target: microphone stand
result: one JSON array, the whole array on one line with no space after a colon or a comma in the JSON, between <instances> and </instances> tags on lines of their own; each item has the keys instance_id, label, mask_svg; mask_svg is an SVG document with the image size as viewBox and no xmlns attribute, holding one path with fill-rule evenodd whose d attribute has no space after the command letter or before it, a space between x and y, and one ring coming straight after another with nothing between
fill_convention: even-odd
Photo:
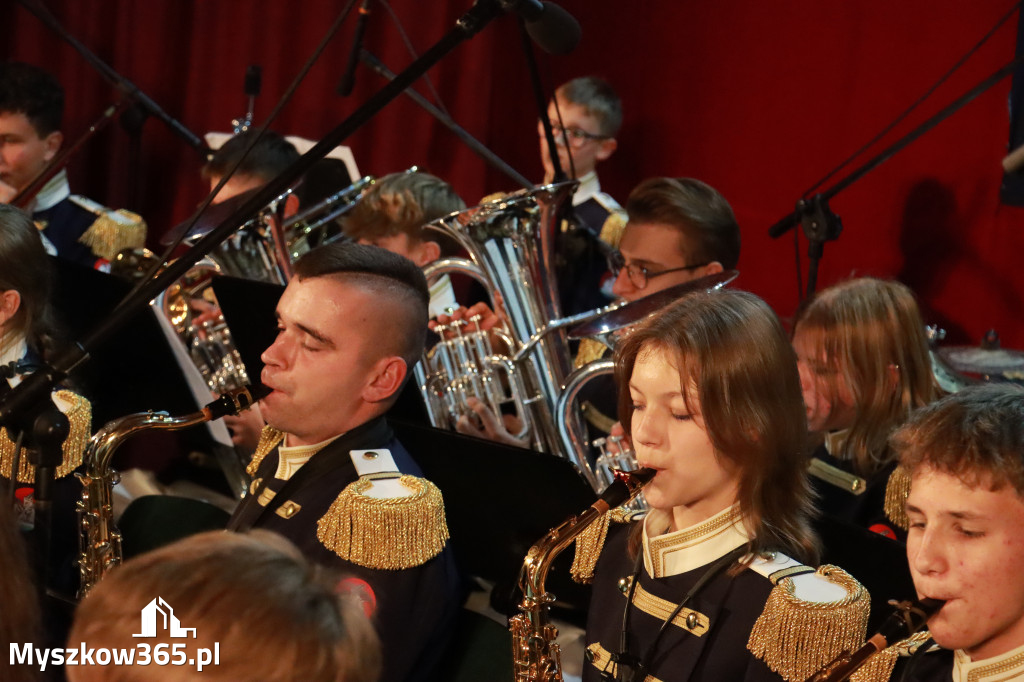
<instances>
[{"instance_id":1,"label":"microphone stand","mask_svg":"<svg viewBox=\"0 0 1024 682\"><path fill-rule=\"evenodd\" d=\"M551 183L555 184L567 180L567 176L560 163L550 118L548 114L548 103L544 93L537 63L524 21L519 21L521 39L529 73L535 102L538 109L539 117L548 147L549 155L554 173ZM564 140L571 159L571 154L568 139Z\"/></svg>"},{"instance_id":2,"label":"microphone stand","mask_svg":"<svg viewBox=\"0 0 1024 682\"><path fill-rule=\"evenodd\" d=\"M142 116L151 115L165 124L176 134L183 139L205 159L209 150L203 141L181 123L169 115L155 102L130 81L105 63L66 30L39 0L16 0L25 8L73 48L110 83L118 89L126 99L140 107Z\"/></svg>"},{"instance_id":3,"label":"microphone stand","mask_svg":"<svg viewBox=\"0 0 1024 682\"><path fill-rule=\"evenodd\" d=\"M405 90L405 94L424 110L458 137L472 151L493 167L526 189L533 189L535 184L531 182L460 126L448 115L435 106L418 92L412 88ZM366 49L361 49L359 56L361 61L378 74L389 81L395 79L395 74L388 69L381 61Z\"/></svg>"},{"instance_id":4,"label":"microphone stand","mask_svg":"<svg viewBox=\"0 0 1024 682\"><path fill-rule=\"evenodd\" d=\"M794 211L779 220L769 228L769 237L778 238L800 223L809 241L808 254L810 259L806 297L810 297L815 291L818 263L823 256L824 242L837 239L842 229L841 220L827 207L830 199L890 158L1008 75L1024 60L1024 56L1019 56L1004 66L888 147L837 182L829 189L798 201Z\"/></svg>"},{"instance_id":5,"label":"microphone stand","mask_svg":"<svg viewBox=\"0 0 1024 682\"><path fill-rule=\"evenodd\" d=\"M200 259L207 254L254 214L289 187L315 163L365 123L456 47L476 34L490 22L508 10L518 10L530 0L478 0L439 41L369 99L305 154L256 192L227 218L160 274L143 284L79 343L55 359L52 365L46 365L27 377L16 387L0 398L0 425L10 424L23 415L35 413L54 386L89 357L91 352L107 338L125 326L128 320L169 285L181 277Z\"/></svg>"}]
</instances>

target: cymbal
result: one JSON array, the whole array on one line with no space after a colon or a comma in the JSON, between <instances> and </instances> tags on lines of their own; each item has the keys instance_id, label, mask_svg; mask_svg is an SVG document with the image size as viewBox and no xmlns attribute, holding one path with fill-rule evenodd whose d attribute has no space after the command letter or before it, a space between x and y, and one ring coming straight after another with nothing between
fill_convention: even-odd
<instances>
[{"instance_id":1,"label":"cymbal","mask_svg":"<svg viewBox=\"0 0 1024 682\"><path fill-rule=\"evenodd\" d=\"M185 236L190 239L204 236L218 226L257 192L261 188L255 188L241 193L223 201L209 205ZM164 234L160 241L161 245L166 246L175 242L188 227L189 219L177 225Z\"/></svg>"},{"instance_id":2,"label":"cymbal","mask_svg":"<svg viewBox=\"0 0 1024 682\"><path fill-rule=\"evenodd\" d=\"M938 348L938 352L947 363L957 371L978 374L1001 374L1007 372L1019 372L1024 369L1024 352L1015 350L1003 349L985 349L975 346L951 346Z\"/></svg>"},{"instance_id":3,"label":"cymbal","mask_svg":"<svg viewBox=\"0 0 1024 682\"><path fill-rule=\"evenodd\" d=\"M736 270L727 270L679 284L630 302L589 321L569 329L569 339L579 339L604 334L629 326L660 310L683 296L698 291L708 291L720 288L733 281L740 273Z\"/></svg>"}]
</instances>

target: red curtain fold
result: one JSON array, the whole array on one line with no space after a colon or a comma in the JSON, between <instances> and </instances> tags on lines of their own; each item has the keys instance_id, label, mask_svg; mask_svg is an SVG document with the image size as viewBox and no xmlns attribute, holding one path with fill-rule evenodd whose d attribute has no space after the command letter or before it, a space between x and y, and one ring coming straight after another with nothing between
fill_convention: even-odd
<instances>
[{"instance_id":1,"label":"red curtain fold","mask_svg":"<svg viewBox=\"0 0 1024 682\"><path fill-rule=\"evenodd\" d=\"M654 175L694 176L713 184L731 201L743 227L739 285L763 296L785 317L797 304L793 235L771 241L766 229L789 210L805 189L883 127L933 83L1014 4L1009 0L970 4L941 0L754 3L748 0L613 3L603 0L560 2L582 22L584 38L578 50L568 57L540 59L548 87L579 74L595 73L609 79L622 94L626 115L618 153L600 168L603 186L621 201L639 180ZM846 228L839 240L826 246L819 287L856 273L898 277L916 290L931 321L945 325L957 343L974 343L990 328L998 329L1006 347L1024 347L1021 210L999 205L1000 159L1006 152L1008 78L832 201ZM193 131L224 130L247 108L241 85L248 64L262 64L264 77L256 118L265 117L344 3L291 3L275 0L51 0L47 4L72 33ZM528 177L539 178L534 107L514 19L506 16L460 47L429 74L454 119ZM129 201L129 182L138 180L139 205L156 236L186 216L203 195L197 155L154 120L144 125L140 169L132 178L128 137L115 126L97 136L70 169L75 190L117 206ZM450 181L468 202L515 184L493 171L415 105L401 97L349 140L362 172L380 175L417 164ZM32 62L55 72L67 88L66 134L73 138L117 95L77 54L17 4L0 27L6 57ZM334 126L384 83L361 66L353 95L342 100L335 93L354 28L353 16L310 73L274 128L314 139ZM1016 18L1005 25L926 105L885 139L888 143L1013 58ZM417 50L424 51L451 27L470 2L394 0L392 4ZM385 8L374 1L365 44L396 73L412 60Z\"/></svg>"}]
</instances>

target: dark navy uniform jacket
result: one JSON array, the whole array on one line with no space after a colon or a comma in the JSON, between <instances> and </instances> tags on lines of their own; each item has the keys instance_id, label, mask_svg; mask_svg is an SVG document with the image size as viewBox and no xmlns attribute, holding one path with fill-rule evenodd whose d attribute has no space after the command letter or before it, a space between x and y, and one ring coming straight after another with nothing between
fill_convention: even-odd
<instances>
[{"instance_id":1,"label":"dark navy uniform jacket","mask_svg":"<svg viewBox=\"0 0 1024 682\"><path fill-rule=\"evenodd\" d=\"M396 571L368 569L342 559L317 539L317 524L343 489L359 477L349 455L350 450L388 448L401 473L422 476L419 468L393 434L385 419L380 416L346 433L315 454L287 482L273 478L279 462L277 447L258 466L250 492L242 501L229 523L229 529L240 530L255 527L277 532L290 540L312 561L367 582L377 603L373 619L382 643L383 665L382 682L433 680L432 671L439 662L461 606L460 582L451 550L447 545L441 553L420 566ZM259 503L259 494L265 487L277 493L266 508ZM284 509L289 501L301 507L286 519Z\"/></svg>"},{"instance_id":2,"label":"dark navy uniform jacket","mask_svg":"<svg viewBox=\"0 0 1024 682\"><path fill-rule=\"evenodd\" d=\"M664 682L778 682L782 678L747 650L747 642L773 588L771 581L754 571L745 570L734 577L721 570L687 603L687 607L706 615L712 625L700 637L674 624L668 625L654 648L647 674ZM587 626L586 640L589 648L596 642L607 652L618 652L627 597L619 588L619 579L633 575L634 563L627 550L628 535L635 524L612 524L594 574L593 593ZM707 565L694 570L663 578L651 578L643 568L638 574L639 584L647 593L676 605L705 573ZM631 607L629 629L626 640L629 652L642 656L652 644L665 620L651 615L636 607ZM588 652L583 674L583 682L603 682L600 661Z\"/></svg>"},{"instance_id":3,"label":"dark navy uniform jacket","mask_svg":"<svg viewBox=\"0 0 1024 682\"><path fill-rule=\"evenodd\" d=\"M99 259L88 246L79 242L79 238L85 233L97 218L95 214L73 202L69 197L66 197L48 209L33 213L33 220L46 224L43 233L56 249L59 257L93 268Z\"/></svg>"},{"instance_id":4,"label":"dark navy uniform jacket","mask_svg":"<svg viewBox=\"0 0 1024 682\"><path fill-rule=\"evenodd\" d=\"M865 480L864 491L858 494L812 475L809 478L818 497L816 505L821 513L885 535L901 541L906 541L906 532L887 518L884 510L886 491L889 478L896 466L897 462L892 462ZM822 444L813 452L813 458L849 474L853 474L853 462L833 457Z\"/></svg>"}]
</instances>

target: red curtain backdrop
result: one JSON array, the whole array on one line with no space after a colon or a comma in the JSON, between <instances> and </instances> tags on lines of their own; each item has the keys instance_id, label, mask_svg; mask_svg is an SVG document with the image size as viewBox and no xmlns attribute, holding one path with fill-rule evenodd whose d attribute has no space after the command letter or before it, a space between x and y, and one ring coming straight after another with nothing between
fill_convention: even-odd
<instances>
[{"instance_id":1,"label":"red curtain backdrop","mask_svg":"<svg viewBox=\"0 0 1024 682\"><path fill-rule=\"evenodd\" d=\"M603 187L623 202L634 184L654 175L694 176L714 185L731 201L743 228L740 285L766 298L783 317L791 315L798 301L793 235L769 240L767 228L789 211L804 190L885 126L969 50L1014 5L1012 1L905 0L901 2L785 0L771 4L746 0L634 2L563 0L583 26L583 40L572 56L540 59L548 88L575 75L602 74L622 93L626 114L618 152L600 168ZM1000 205L998 195L1008 130L1008 78L831 201L846 227L838 242L828 243L819 276L819 288L856 273L900 278L918 292L930 321L946 326L954 343L975 343L990 327L999 330L1005 347L1024 348L1021 210ZM257 101L257 119L267 115L345 3L271 0L47 0L54 14L81 41L196 133L224 129L247 108L241 84L248 64L263 65L263 93ZM533 102L515 21L504 16L457 50L428 74L454 119L526 176L540 179ZM154 238L186 216L203 195L198 155L153 119L144 126L137 171L127 135L115 125L97 136L70 169L75 190L116 206L131 203L148 219ZM515 188L420 109L402 97L349 139L362 172L379 175L418 165L450 181L470 204L491 191ZM5 57L32 62L55 72L67 88L66 134L73 140L117 94L85 61L12 0L0 30ZM355 24L351 16L274 126L279 131L316 138L345 118L384 83L378 76L361 67L353 96L343 99L335 94ZM1016 16L919 110L884 140L890 142L1014 57ZM415 50L426 51L469 6L469 0L392 0ZM396 72L412 60L385 8L375 1L364 44Z\"/></svg>"}]
</instances>

